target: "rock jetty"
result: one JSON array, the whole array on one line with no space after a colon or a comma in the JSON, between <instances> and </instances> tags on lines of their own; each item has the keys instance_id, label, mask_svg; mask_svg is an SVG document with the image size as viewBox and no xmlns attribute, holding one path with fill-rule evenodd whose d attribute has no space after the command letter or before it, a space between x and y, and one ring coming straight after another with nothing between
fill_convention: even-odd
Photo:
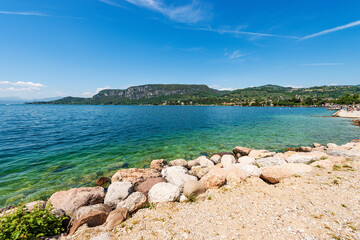
<instances>
[{"instance_id":1,"label":"rock jetty","mask_svg":"<svg viewBox=\"0 0 360 240\"><path fill-rule=\"evenodd\" d=\"M360 239L360 194L358 170L360 166L360 139L340 146L332 143L325 145L314 143L312 147L303 146L293 151L279 153L236 146L231 153L219 153L209 157L205 156L189 161L182 159L173 160L168 163L164 160L153 160L148 169L121 169L112 176L108 190L100 186L84 188L75 188L65 191L56 192L48 199L47 204L51 203L55 207L54 212L62 212L71 217L68 232L57 238L67 239L172 239L171 234L178 239L245 239L249 238L276 239L329 239L345 231L348 239ZM306 225L308 215L303 215L308 206L316 215L308 224L313 225L325 215L333 216L337 214L333 208L335 199L329 199L330 195L319 196L314 192L309 194L311 184L320 192L331 193L336 196L336 190L354 197L351 202L344 202L344 207L336 206L342 211L351 206L347 211L353 211L355 215L341 216L347 219L339 229L334 229L329 221L324 221L323 226L324 231L311 233L307 230L314 228ZM336 176L326 187L316 183L301 184L315 178L320 183L335 171L347 170L355 176L346 183L346 176ZM290 222L289 218L302 223L296 226L292 225L276 229L275 223ZM348 189L338 190L339 182L344 182ZM289 199L277 200L279 196L283 196L286 189ZM102 178L96 184L108 183L110 179ZM272 223L264 222L271 212ZM201 225L197 228L199 223L213 228L205 230ZM318 197L318 202L325 202L323 206L315 206ZM142 226L135 231L131 231L135 225ZM212 203L212 198L216 199L217 206ZM175 231L167 230L170 224ZM185 211L188 215L188 219L184 221ZM148 223L151 215L154 222ZM166 218L155 218L166 214ZM198 222L200 215L203 222ZM294 204L289 204L291 198ZM193 205L188 203L197 201ZM253 218L248 218L245 213ZM351 225L350 230L346 227Z\"/></svg>"}]
</instances>

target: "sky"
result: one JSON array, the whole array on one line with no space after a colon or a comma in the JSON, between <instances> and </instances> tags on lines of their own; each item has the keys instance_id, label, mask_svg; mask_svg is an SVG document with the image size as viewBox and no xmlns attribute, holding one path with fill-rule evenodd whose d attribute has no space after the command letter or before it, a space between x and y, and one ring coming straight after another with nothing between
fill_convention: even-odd
<instances>
[{"instance_id":1,"label":"sky","mask_svg":"<svg viewBox=\"0 0 360 240\"><path fill-rule=\"evenodd\" d=\"M354 85L360 83L360 0L303 0L299 1L279 0L175 0L10 0L0 0L0 97L16 96L26 99L65 96L90 97L105 88L123 89L132 86L146 84L204 84L217 89L235 89L268 84L275 84L284 86L303 87L326 85Z\"/></svg>"}]
</instances>

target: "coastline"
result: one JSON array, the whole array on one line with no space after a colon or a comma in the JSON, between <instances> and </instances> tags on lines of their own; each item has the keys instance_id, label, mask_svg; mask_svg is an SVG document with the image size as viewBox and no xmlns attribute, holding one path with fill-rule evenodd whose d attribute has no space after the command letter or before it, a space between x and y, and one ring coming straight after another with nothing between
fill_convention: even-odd
<instances>
[{"instance_id":1,"label":"coastline","mask_svg":"<svg viewBox=\"0 0 360 240\"><path fill-rule=\"evenodd\" d=\"M341 110L337 111L337 112L333 114L333 117L350 118L360 118L360 111L352 111Z\"/></svg>"},{"instance_id":2,"label":"coastline","mask_svg":"<svg viewBox=\"0 0 360 240\"><path fill-rule=\"evenodd\" d=\"M58 236L59 239L94 239L99 235L103 235L104 239L146 239L167 238L170 233L166 229L162 228L165 233L158 233L149 236L149 229L154 229L158 225L145 220L151 215L173 215L168 209L175 209L180 214L179 219L172 217L166 221L159 220L168 226L167 222L173 222L190 227L191 219L184 219L191 209L204 213L209 204L214 208L214 203L223 208L222 202L227 200L229 190L231 199L240 197L230 193L247 194L247 201L255 201L263 191L257 188L265 189L266 195L273 195L272 190L276 191L281 195L286 193L277 191L276 186L286 186L290 188L294 184L302 186L300 182L305 181L308 177L313 178L323 175L327 177L339 171L355 174L359 171L360 149L360 141L356 140L341 146L330 143L325 146L314 143L312 147L300 147L284 153L279 153L242 147L235 147L232 153L223 153L215 154L209 159L203 156L191 161L180 159L167 162L163 160L153 160L149 169L121 169L113 175L111 180L105 177L97 180L98 187L82 188L77 188L54 193L49 200L54 205L55 209L63 209L72 219L69 235ZM107 212L107 219L96 227L87 227L86 219L94 206L110 204L118 213L114 216ZM219 238L205 231L193 230L187 233L185 239L204 238L208 237ZM360 196L355 188L348 193L360 200ZM228 238L242 235L229 232L222 232ZM355 229L360 229L356 224L357 218L350 214L352 221ZM146 195L139 186L147 182L147 189ZM348 181L353 182L351 178L340 177L338 181L344 182ZM114 193L111 186L120 185L126 183L130 186L118 186ZM221 224L233 224L231 219L226 219ZM126 196L119 197L116 193L127 191ZM195 203L189 200L193 193L198 196L194 199ZM349 236L356 237L360 234L357 230ZM175 231L173 234L180 238L182 233ZM150 179L157 179L162 181L149 183ZM147 203L153 204L150 208L143 208ZM111 181L111 185L105 195L105 189ZM333 230L334 234L342 236L337 230ZM137 193L141 198L130 197ZM256 231L251 233L253 237L257 236ZM131 212L132 218L125 220ZM323 236L321 232L312 236ZM82 217L79 213L80 209L84 212ZM352 205L355 212L360 210ZM259 222L259 227L264 227L263 223ZM240 210L243 205L238 201ZM299 201L299 196L292 196ZM158 187L157 191L153 190L154 186ZM143 226L143 220L148 225ZM145 231L141 228L150 228ZM257 197L251 195L255 192ZM69 194L74 197L69 199ZM192 182L190 188L188 182ZM74 191L79 194L73 195ZM183 208L189 210L184 212ZM240 228L247 229L245 220L245 228ZM92 201L95 197L97 201ZM110 222L113 226L109 227ZM278 235L283 237L287 235Z\"/></svg>"}]
</instances>

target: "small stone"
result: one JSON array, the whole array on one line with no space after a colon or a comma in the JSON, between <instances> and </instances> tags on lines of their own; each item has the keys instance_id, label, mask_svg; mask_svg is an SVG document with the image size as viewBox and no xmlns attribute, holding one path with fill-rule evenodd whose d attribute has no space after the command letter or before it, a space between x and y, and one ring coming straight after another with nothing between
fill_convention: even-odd
<instances>
[{"instance_id":1,"label":"small stone","mask_svg":"<svg viewBox=\"0 0 360 240\"><path fill-rule=\"evenodd\" d=\"M26 207L28 211L32 211L36 206L37 209L41 209L45 208L46 204L46 202L44 201L39 200L37 201L31 202L26 204L25 207Z\"/></svg>"}]
</instances>

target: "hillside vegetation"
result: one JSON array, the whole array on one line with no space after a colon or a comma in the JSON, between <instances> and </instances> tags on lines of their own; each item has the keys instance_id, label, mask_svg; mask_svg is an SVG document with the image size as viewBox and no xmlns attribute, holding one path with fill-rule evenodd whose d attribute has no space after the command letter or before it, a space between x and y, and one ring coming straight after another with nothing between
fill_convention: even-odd
<instances>
[{"instance_id":1,"label":"hillside vegetation","mask_svg":"<svg viewBox=\"0 0 360 240\"><path fill-rule=\"evenodd\" d=\"M220 91L204 85L158 84L152 84L150 85L135 86L124 90L116 89L110 89L102 90L91 98L67 97L58 100L46 102L36 102L33 104L53 104L108 105L229 105L252 106L281 106L322 105L326 103L347 104L360 103L360 86L324 86L305 88L295 88L270 85L240 89L232 91Z\"/></svg>"}]
</instances>

